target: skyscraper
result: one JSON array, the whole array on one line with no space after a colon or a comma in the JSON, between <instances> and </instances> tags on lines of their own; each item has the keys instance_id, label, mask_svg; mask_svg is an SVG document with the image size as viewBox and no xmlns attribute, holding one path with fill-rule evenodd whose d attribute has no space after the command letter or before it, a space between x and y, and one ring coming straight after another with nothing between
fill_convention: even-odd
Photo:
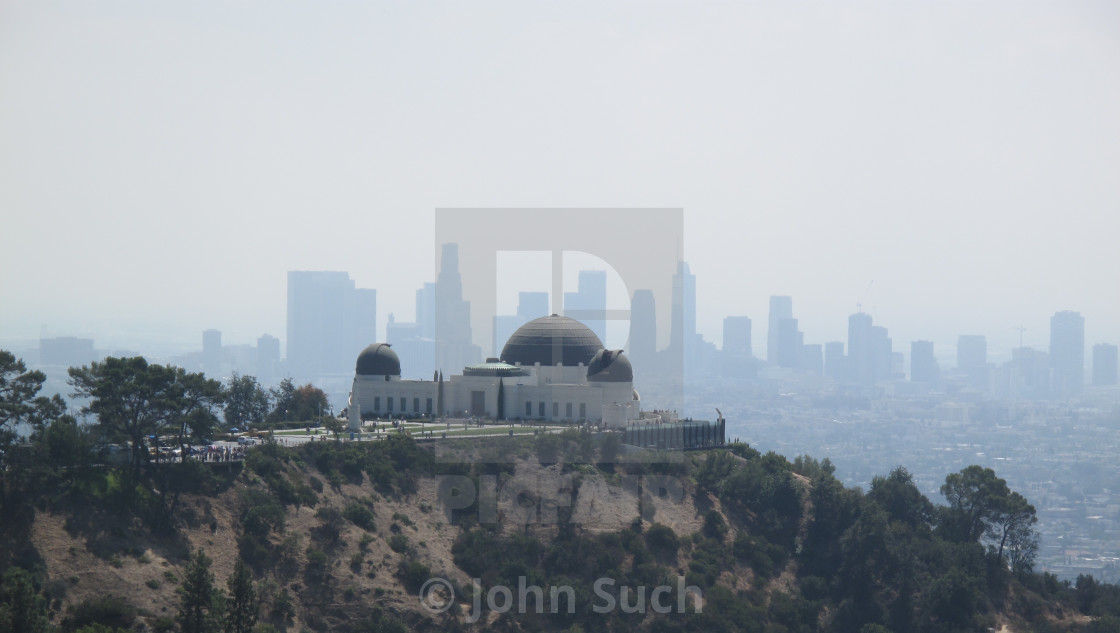
<instances>
[{"instance_id":1,"label":"skyscraper","mask_svg":"<svg viewBox=\"0 0 1120 633\"><path fill-rule=\"evenodd\" d=\"M934 354L934 347L932 341L913 341L911 345L911 358L910 381L933 385L940 381L940 370Z\"/></svg>"},{"instance_id":2,"label":"skyscraper","mask_svg":"<svg viewBox=\"0 0 1120 633\"><path fill-rule=\"evenodd\" d=\"M746 357L752 356L751 331L751 318L744 316L726 316L723 322L723 352Z\"/></svg>"},{"instance_id":3,"label":"skyscraper","mask_svg":"<svg viewBox=\"0 0 1120 633\"><path fill-rule=\"evenodd\" d=\"M1093 346L1092 385L1097 386L1113 386L1118 384L1118 349L1117 345L1101 343Z\"/></svg>"},{"instance_id":4,"label":"skyscraper","mask_svg":"<svg viewBox=\"0 0 1120 633\"><path fill-rule=\"evenodd\" d=\"M1054 314L1051 319L1050 344L1049 353L1052 371L1052 392L1055 397L1064 398L1080 393L1084 386L1085 345L1084 340L1084 319L1078 312L1062 311Z\"/></svg>"},{"instance_id":5,"label":"skyscraper","mask_svg":"<svg viewBox=\"0 0 1120 633\"><path fill-rule=\"evenodd\" d=\"M635 372L644 372L649 373L654 365L657 348L656 314L654 296L651 290L645 289L636 289L633 294L631 302L629 340L627 351L632 359Z\"/></svg>"},{"instance_id":6,"label":"skyscraper","mask_svg":"<svg viewBox=\"0 0 1120 633\"><path fill-rule=\"evenodd\" d=\"M825 343L824 350L824 372L825 376L837 381L841 381L845 379L845 364L844 343L836 341Z\"/></svg>"},{"instance_id":7,"label":"skyscraper","mask_svg":"<svg viewBox=\"0 0 1120 633\"><path fill-rule=\"evenodd\" d=\"M416 322L419 327L420 338L434 340L435 336L435 283L431 282L425 282L422 287L416 291Z\"/></svg>"},{"instance_id":8,"label":"skyscraper","mask_svg":"<svg viewBox=\"0 0 1120 633\"><path fill-rule=\"evenodd\" d=\"M979 367L985 367L988 363L988 342L982 334L961 334L957 339L957 370L966 371Z\"/></svg>"},{"instance_id":9,"label":"skyscraper","mask_svg":"<svg viewBox=\"0 0 1120 633\"><path fill-rule=\"evenodd\" d=\"M861 312L850 315L848 331L847 381L862 386L870 386L874 384L873 352L871 336L872 324L871 315Z\"/></svg>"},{"instance_id":10,"label":"skyscraper","mask_svg":"<svg viewBox=\"0 0 1120 633\"><path fill-rule=\"evenodd\" d=\"M821 344L800 345L800 355L799 370L809 374L820 376L823 375L824 356L823 347Z\"/></svg>"},{"instance_id":11,"label":"skyscraper","mask_svg":"<svg viewBox=\"0 0 1120 633\"><path fill-rule=\"evenodd\" d=\"M355 354L376 339L376 291L371 289L357 289L347 273L336 271L288 271L287 338L287 369L301 379L312 378L322 374L339 373L352 373Z\"/></svg>"},{"instance_id":12,"label":"skyscraper","mask_svg":"<svg viewBox=\"0 0 1120 633\"><path fill-rule=\"evenodd\" d=\"M771 296L769 306L767 349L766 361L771 364L780 364L779 359L781 355L779 351L780 325L781 319L793 319L792 298L788 296Z\"/></svg>"},{"instance_id":13,"label":"skyscraper","mask_svg":"<svg viewBox=\"0 0 1120 633\"><path fill-rule=\"evenodd\" d=\"M463 299L462 282L458 265L458 245L453 243L442 244L440 265L440 269L435 286L435 351L436 369L449 371L479 362L481 358L481 349L473 343L470 316L470 302Z\"/></svg>"},{"instance_id":14,"label":"skyscraper","mask_svg":"<svg viewBox=\"0 0 1120 633\"><path fill-rule=\"evenodd\" d=\"M964 375L969 386L984 391L988 391L988 379L989 373L987 360L986 339L984 335L962 335L958 337L957 352L957 370Z\"/></svg>"},{"instance_id":15,"label":"skyscraper","mask_svg":"<svg viewBox=\"0 0 1120 633\"><path fill-rule=\"evenodd\" d=\"M872 364L871 384L892 378L894 363L893 341L889 336L887 328L880 326L873 326L870 328Z\"/></svg>"},{"instance_id":16,"label":"skyscraper","mask_svg":"<svg viewBox=\"0 0 1120 633\"><path fill-rule=\"evenodd\" d=\"M278 377L280 360L280 339L265 333L257 341L257 378L264 384L270 383Z\"/></svg>"},{"instance_id":17,"label":"skyscraper","mask_svg":"<svg viewBox=\"0 0 1120 633\"><path fill-rule=\"evenodd\" d=\"M602 341L606 342L606 271L593 270L589 271L580 271L578 275L578 292L564 292L564 307L565 315L580 321L589 327Z\"/></svg>"},{"instance_id":18,"label":"skyscraper","mask_svg":"<svg viewBox=\"0 0 1120 633\"><path fill-rule=\"evenodd\" d=\"M669 348L670 363L675 365L678 354L686 375L694 375L700 365L699 351L700 343L696 330L696 280L687 263L680 261L673 279L672 301L673 306Z\"/></svg>"},{"instance_id":19,"label":"skyscraper","mask_svg":"<svg viewBox=\"0 0 1120 633\"><path fill-rule=\"evenodd\" d=\"M799 368L802 358L802 335L798 327L798 320L793 318L779 318L777 322L777 344L776 353L769 356L772 363L782 367L791 368Z\"/></svg>"},{"instance_id":20,"label":"skyscraper","mask_svg":"<svg viewBox=\"0 0 1120 633\"><path fill-rule=\"evenodd\" d=\"M678 269L673 278L673 320L671 324L670 347L684 350L691 347L696 334L696 298L695 275L691 274L688 264L682 261L678 263Z\"/></svg>"},{"instance_id":21,"label":"skyscraper","mask_svg":"<svg viewBox=\"0 0 1120 633\"><path fill-rule=\"evenodd\" d=\"M517 314L521 319L523 323L527 323L531 320L549 315L549 294L546 292L529 292L523 291L519 293L519 301L517 310Z\"/></svg>"}]
</instances>

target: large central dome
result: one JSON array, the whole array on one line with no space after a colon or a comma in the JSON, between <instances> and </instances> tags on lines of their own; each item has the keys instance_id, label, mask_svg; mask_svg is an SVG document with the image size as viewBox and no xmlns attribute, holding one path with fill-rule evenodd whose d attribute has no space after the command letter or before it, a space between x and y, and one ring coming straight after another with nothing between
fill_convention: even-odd
<instances>
[{"instance_id":1,"label":"large central dome","mask_svg":"<svg viewBox=\"0 0 1120 633\"><path fill-rule=\"evenodd\" d=\"M599 350L603 349L603 344L595 333L585 325L574 319L562 316L552 315L533 320L520 327L508 340L501 353L501 360L510 364L519 363L524 366L531 366L538 362L545 366L561 363L566 366L587 365Z\"/></svg>"}]
</instances>

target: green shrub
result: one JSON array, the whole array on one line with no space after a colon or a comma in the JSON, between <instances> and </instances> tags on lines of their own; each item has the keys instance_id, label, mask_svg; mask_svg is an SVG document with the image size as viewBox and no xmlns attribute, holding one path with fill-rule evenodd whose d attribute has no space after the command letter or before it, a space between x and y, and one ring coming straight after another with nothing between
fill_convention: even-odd
<instances>
[{"instance_id":1,"label":"green shrub","mask_svg":"<svg viewBox=\"0 0 1120 633\"><path fill-rule=\"evenodd\" d=\"M374 515L369 508L357 502L350 502L343 512L343 516L348 520L367 531L375 531Z\"/></svg>"},{"instance_id":2,"label":"green shrub","mask_svg":"<svg viewBox=\"0 0 1120 633\"><path fill-rule=\"evenodd\" d=\"M402 534L394 534L389 538L388 543L391 549L396 552L403 554L408 551L410 547L408 538Z\"/></svg>"},{"instance_id":3,"label":"green shrub","mask_svg":"<svg viewBox=\"0 0 1120 633\"><path fill-rule=\"evenodd\" d=\"M660 523L654 523L647 530L645 536L646 544L652 552L656 555L668 558L675 557L680 546L680 542L678 537L672 529Z\"/></svg>"},{"instance_id":4,"label":"green shrub","mask_svg":"<svg viewBox=\"0 0 1120 633\"><path fill-rule=\"evenodd\" d=\"M295 606L287 589L282 589L274 598L271 610L271 614L276 618L282 620L287 620L295 615Z\"/></svg>"},{"instance_id":5,"label":"green shrub","mask_svg":"<svg viewBox=\"0 0 1120 633\"><path fill-rule=\"evenodd\" d=\"M415 592L425 582L431 577L430 569L425 565L416 561L402 562L399 572L399 576L408 591Z\"/></svg>"},{"instance_id":6,"label":"green shrub","mask_svg":"<svg viewBox=\"0 0 1120 633\"><path fill-rule=\"evenodd\" d=\"M89 625L98 624L115 629L129 629L136 618L137 611L125 598L115 595L107 595L88 599L69 608L65 617L62 621L62 631L75 631Z\"/></svg>"}]
</instances>

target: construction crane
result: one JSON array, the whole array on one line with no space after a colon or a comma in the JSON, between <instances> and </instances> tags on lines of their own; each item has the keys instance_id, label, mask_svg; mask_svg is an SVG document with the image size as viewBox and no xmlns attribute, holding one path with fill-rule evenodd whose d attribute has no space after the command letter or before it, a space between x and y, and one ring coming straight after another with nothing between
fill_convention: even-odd
<instances>
[{"instance_id":1,"label":"construction crane","mask_svg":"<svg viewBox=\"0 0 1120 633\"><path fill-rule=\"evenodd\" d=\"M869 294L871 290L874 280L871 280L868 285L865 291L856 304L857 308L857 312L862 313L862 306L864 302Z\"/></svg>"}]
</instances>

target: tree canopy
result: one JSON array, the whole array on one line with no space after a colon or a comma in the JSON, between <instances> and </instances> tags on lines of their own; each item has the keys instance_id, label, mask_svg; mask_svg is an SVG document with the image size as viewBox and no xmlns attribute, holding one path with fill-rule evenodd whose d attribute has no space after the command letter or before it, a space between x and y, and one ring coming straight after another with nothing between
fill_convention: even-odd
<instances>
[{"instance_id":1,"label":"tree canopy","mask_svg":"<svg viewBox=\"0 0 1120 633\"><path fill-rule=\"evenodd\" d=\"M3 464L3 448L11 444L18 435L16 429L19 424L26 424L33 428L41 427L62 414L65 410L65 402L57 395L50 397L38 395L47 377L40 371L28 371L22 359L18 359L10 352L0 349L0 468Z\"/></svg>"},{"instance_id":2,"label":"tree canopy","mask_svg":"<svg viewBox=\"0 0 1120 633\"><path fill-rule=\"evenodd\" d=\"M224 414L227 424L236 427L243 428L251 424L262 424L269 413L270 401L270 394L258 382L256 377L248 375L240 375L235 372L230 381L227 391L226 405Z\"/></svg>"},{"instance_id":3,"label":"tree canopy","mask_svg":"<svg viewBox=\"0 0 1120 633\"><path fill-rule=\"evenodd\" d=\"M150 456L148 449L149 437L165 430L177 436L180 445L185 445L188 439L205 440L216 430L213 408L224 400L221 384L198 373L189 373L181 368L152 364L142 357L120 358L110 357L79 368L69 368L70 383L75 389L74 396L87 398L91 401L81 411L97 416L97 423L105 438L111 441L127 442L130 446L130 464L136 468L148 463Z\"/></svg>"}]
</instances>

